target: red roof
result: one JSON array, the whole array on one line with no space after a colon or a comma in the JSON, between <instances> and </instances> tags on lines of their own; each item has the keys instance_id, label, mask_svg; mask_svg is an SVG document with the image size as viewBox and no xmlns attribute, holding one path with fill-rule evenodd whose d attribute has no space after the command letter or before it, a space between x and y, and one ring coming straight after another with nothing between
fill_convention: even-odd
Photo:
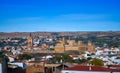
<instances>
[{"instance_id":1,"label":"red roof","mask_svg":"<svg viewBox=\"0 0 120 73\"><path fill-rule=\"evenodd\" d=\"M113 65L109 68L111 68L113 72L120 72L120 65Z\"/></svg>"},{"instance_id":2,"label":"red roof","mask_svg":"<svg viewBox=\"0 0 120 73\"><path fill-rule=\"evenodd\" d=\"M120 69L120 65L113 65L110 67L117 67L115 68L119 67Z\"/></svg>"},{"instance_id":3,"label":"red roof","mask_svg":"<svg viewBox=\"0 0 120 73\"><path fill-rule=\"evenodd\" d=\"M94 71L107 72L111 72L112 70L111 69L100 66L83 66L78 65L68 68L64 69L66 70L70 70L83 71Z\"/></svg>"}]
</instances>

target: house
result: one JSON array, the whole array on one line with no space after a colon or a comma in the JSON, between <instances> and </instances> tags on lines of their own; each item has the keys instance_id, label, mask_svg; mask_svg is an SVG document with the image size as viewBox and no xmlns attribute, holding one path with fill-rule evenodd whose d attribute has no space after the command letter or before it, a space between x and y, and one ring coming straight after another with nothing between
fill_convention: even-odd
<instances>
[{"instance_id":1,"label":"house","mask_svg":"<svg viewBox=\"0 0 120 73\"><path fill-rule=\"evenodd\" d=\"M112 69L112 72L115 73L120 73L120 65L114 65L110 66L110 69Z\"/></svg>"},{"instance_id":2,"label":"house","mask_svg":"<svg viewBox=\"0 0 120 73\"><path fill-rule=\"evenodd\" d=\"M120 64L120 57L116 57L114 61L115 62L118 64Z\"/></svg>"},{"instance_id":3,"label":"house","mask_svg":"<svg viewBox=\"0 0 120 73\"><path fill-rule=\"evenodd\" d=\"M12 64L8 64L7 73L25 73L25 69L24 69L21 67L20 67L17 65Z\"/></svg>"},{"instance_id":4,"label":"house","mask_svg":"<svg viewBox=\"0 0 120 73\"><path fill-rule=\"evenodd\" d=\"M17 65L17 66L22 68L25 69L26 68L26 64L22 62L11 62L13 63L8 63L12 65Z\"/></svg>"},{"instance_id":5,"label":"house","mask_svg":"<svg viewBox=\"0 0 120 73\"><path fill-rule=\"evenodd\" d=\"M5 58L0 58L0 73L7 73L7 62Z\"/></svg>"},{"instance_id":6,"label":"house","mask_svg":"<svg viewBox=\"0 0 120 73\"><path fill-rule=\"evenodd\" d=\"M111 73L113 71L111 69L100 66L87 66L75 65L75 66L68 68L62 70L62 73Z\"/></svg>"},{"instance_id":7,"label":"house","mask_svg":"<svg viewBox=\"0 0 120 73\"><path fill-rule=\"evenodd\" d=\"M44 73L44 66L40 65L31 65L33 66L28 66L26 69L26 73Z\"/></svg>"},{"instance_id":8,"label":"house","mask_svg":"<svg viewBox=\"0 0 120 73\"><path fill-rule=\"evenodd\" d=\"M55 73L61 73L61 70L67 68L72 67L72 64L68 63L64 63L62 64L58 65L60 66L55 67Z\"/></svg>"},{"instance_id":9,"label":"house","mask_svg":"<svg viewBox=\"0 0 120 73\"><path fill-rule=\"evenodd\" d=\"M30 61L26 63L28 65L26 66L38 65L43 65L44 62L40 61Z\"/></svg>"},{"instance_id":10,"label":"house","mask_svg":"<svg viewBox=\"0 0 120 73\"><path fill-rule=\"evenodd\" d=\"M9 62L14 62L16 57L17 56L11 55L8 56Z\"/></svg>"}]
</instances>

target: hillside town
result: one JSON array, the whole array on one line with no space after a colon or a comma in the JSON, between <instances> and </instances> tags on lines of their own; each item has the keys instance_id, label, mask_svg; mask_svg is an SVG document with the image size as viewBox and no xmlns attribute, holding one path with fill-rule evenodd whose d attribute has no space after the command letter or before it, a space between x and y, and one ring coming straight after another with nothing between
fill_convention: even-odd
<instances>
[{"instance_id":1,"label":"hillside town","mask_svg":"<svg viewBox=\"0 0 120 73\"><path fill-rule=\"evenodd\" d=\"M60 35L56 33L53 34L55 35L47 36L48 35L40 36L36 36L31 33L27 36L21 37L13 37L1 38L0 41L0 73L120 73L120 45L118 42L120 41L120 37L115 35L110 36L106 35L104 35L101 37L96 37L92 35L87 36L83 35Z\"/></svg>"},{"instance_id":2,"label":"hillside town","mask_svg":"<svg viewBox=\"0 0 120 73\"><path fill-rule=\"evenodd\" d=\"M0 0L0 73L120 73L120 0Z\"/></svg>"}]
</instances>

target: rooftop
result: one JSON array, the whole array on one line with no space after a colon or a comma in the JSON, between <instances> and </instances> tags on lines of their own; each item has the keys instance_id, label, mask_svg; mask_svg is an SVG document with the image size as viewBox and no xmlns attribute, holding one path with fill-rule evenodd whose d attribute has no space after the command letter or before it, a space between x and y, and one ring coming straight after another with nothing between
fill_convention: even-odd
<instances>
[{"instance_id":1,"label":"rooftop","mask_svg":"<svg viewBox=\"0 0 120 73\"><path fill-rule=\"evenodd\" d=\"M69 68L63 69L66 70L70 70L83 71L94 71L107 72L111 72L112 70L111 69L100 66L84 66L76 65L74 66Z\"/></svg>"}]
</instances>

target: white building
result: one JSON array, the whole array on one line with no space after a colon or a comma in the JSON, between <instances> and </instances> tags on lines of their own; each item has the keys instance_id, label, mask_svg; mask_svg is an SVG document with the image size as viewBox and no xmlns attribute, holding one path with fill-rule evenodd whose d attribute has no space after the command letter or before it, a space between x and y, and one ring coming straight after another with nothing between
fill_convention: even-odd
<instances>
[{"instance_id":1,"label":"white building","mask_svg":"<svg viewBox=\"0 0 120 73\"><path fill-rule=\"evenodd\" d=\"M120 57L114 56L113 56L109 59L112 61L118 64L120 64Z\"/></svg>"},{"instance_id":2,"label":"white building","mask_svg":"<svg viewBox=\"0 0 120 73\"><path fill-rule=\"evenodd\" d=\"M7 73L7 64L5 60L0 58L0 73Z\"/></svg>"},{"instance_id":3,"label":"white building","mask_svg":"<svg viewBox=\"0 0 120 73\"><path fill-rule=\"evenodd\" d=\"M120 57L116 57L114 60L115 63L120 64Z\"/></svg>"},{"instance_id":4,"label":"white building","mask_svg":"<svg viewBox=\"0 0 120 73\"><path fill-rule=\"evenodd\" d=\"M10 63L8 64L15 65L16 65L24 69L26 67L25 63L19 62L13 62L15 63Z\"/></svg>"},{"instance_id":5,"label":"white building","mask_svg":"<svg viewBox=\"0 0 120 73\"><path fill-rule=\"evenodd\" d=\"M2 64L0 62L0 73L2 73Z\"/></svg>"}]
</instances>

